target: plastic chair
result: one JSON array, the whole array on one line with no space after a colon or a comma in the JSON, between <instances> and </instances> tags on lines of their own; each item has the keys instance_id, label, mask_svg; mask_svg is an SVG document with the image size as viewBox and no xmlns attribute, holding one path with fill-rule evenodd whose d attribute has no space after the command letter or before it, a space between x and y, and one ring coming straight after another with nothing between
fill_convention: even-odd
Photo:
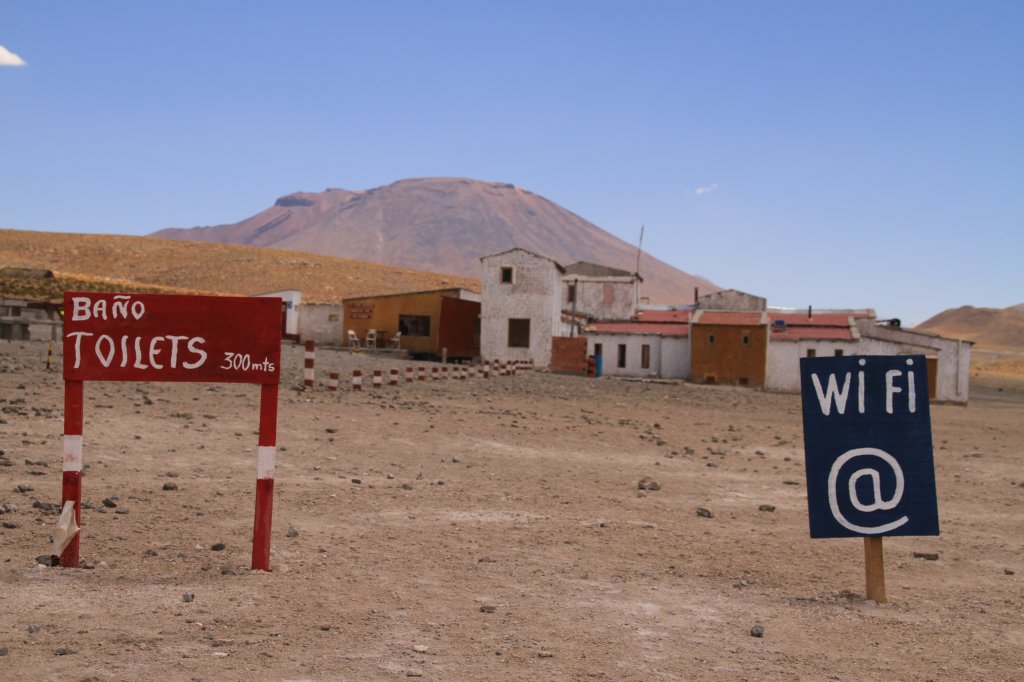
<instances>
[{"instance_id":1,"label":"plastic chair","mask_svg":"<svg viewBox=\"0 0 1024 682\"><path fill-rule=\"evenodd\" d=\"M398 350L400 349L401 337L401 332L399 331L390 340L388 345L389 349Z\"/></svg>"},{"instance_id":2,"label":"plastic chair","mask_svg":"<svg viewBox=\"0 0 1024 682\"><path fill-rule=\"evenodd\" d=\"M365 346L368 348L376 348L377 344L377 329L371 329L367 331L365 341Z\"/></svg>"},{"instance_id":3,"label":"plastic chair","mask_svg":"<svg viewBox=\"0 0 1024 682\"><path fill-rule=\"evenodd\" d=\"M347 330L348 346L352 349L356 350L360 350L361 345L359 338L353 330Z\"/></svg>"}]
</instances>

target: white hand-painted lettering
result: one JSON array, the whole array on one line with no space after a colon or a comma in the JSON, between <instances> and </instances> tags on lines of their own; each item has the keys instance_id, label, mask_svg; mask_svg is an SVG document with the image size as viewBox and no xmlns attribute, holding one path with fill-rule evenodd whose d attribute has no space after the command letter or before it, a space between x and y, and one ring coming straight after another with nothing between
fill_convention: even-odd
<instances>
[{"instance_id":1,"label":"white hand-painted lettering","mask_svg":"<svg viewBox=\"0 0 1024 682\"><path fill-rule=\"evenodd\" d=\"M885 384L886 392L885 409L888 414L893 414L893 398L894 394L902 393L902 388L894 385L894 379L903 375L901 370L892 369L885 372Z\"/></svg>"},{"instance_id":2,"label":"white hand-painted lettering","mask_svg":"<svg viewBox=\"0 0 1024 682\"><path fill-rule=\"evenodd\" d=\"M908 371L908 399L909 403L908 407L910 413L916 413L916 400L915 373L912 371ZM913 366L913 359L908 358L906 362L907 366Z\"/></svg>"},{"instance_id":3,"label":"white hand-painted lettering","mask_svg":"<svg viewBox=\"0 0 1024 682\"><path fill-rule=\"evenodd\" d=\"M75 338L74 354L74 363L73 367L77 369L81 366L81 341L83 336L93 336L93 334L88 332L71 332L67 335Z\"/></svg>"},{"instance_id":4,"label":"white hand-painted lettering","mask_svg":"<svg viewBox=\"0 0 1024 682\"><path fill-rule=\"evenodd\" d=\"M170 368L177 368L178 348L178 342L190 338L186 336L168 335L165 338L171 342Z\"/></svg>"},{"instance_id":5,"label":"white hand-painted lettering","mask_svg":"<svg viewBox=\"0 0 1024 682\"><path fill-rule=\"evenodd\" d=\"M106 298L94 299L83 296L74 296L72 300L72 321L87 321L94 318L104 320L108 320L108 302ZM137 321L145 315L145 304L139 300L132 301L129 295L114 295L110 305L110 319L127 319L132 318Z\"/></svg>"},{"instance_id":6,"label":"white hand-painted lettering","mask_svg":"<svg viewBox=\"0 0 1024 682\"><path fill-rule=\"evenodd\" d=\"M116 295L113 297L112 310L112 314L115 319L122 318L127 320L128 314L128 303L130 300L130 296L124 295Z\"/></svg>"},{"instance_id":7,"label":"white hand-painted lettering","mask_svg":"<svg viewBox=\"0 0 1024 682\"><path fill-rule=\"evenodd\" d=\"M90 332L69 332L67 336L74 339L74 369L81 368L83 360L97 362L105 369L114 366L115 361L120 368L130 367L140 370L154 369L161 370L165 368L176 369L180 367L191 370L203 367L209 354L202 348L206 341L201 337L175 336L171 335L151 337L123 335L116 338L106 334L96 335ZM91 346L91 351L83 353L82 338L97 336ZM170 358L162 362L158 359L163 357L166 342L170 342ZM186 341L187 354L180 354L181 341Z\"/></svg>"},{"instance_id":8,"label":"white hand-painted lettering","mask_svg":"<svg viewBox=\"0 0 1024 682\"><path fill-rule=\"evenodd\" d=\"M141 337L135 337L134 341L135 359L133 366L136 369L147 369L149 366L142 362L143 355L141 345L142 345L142 341Z\"/></svg>"},{"instance_id":9,"label":"white hand-painted lettering","mask_svg":"<svg viewBox=\"0 0 1024 682\"><path fill-rule=\"evenodd\" d=\"M72 321L87 321L91 316L90 298L82 297L72 297Z\"/></svg>"},{"instance_id":10,"label":"white hand-painted lettering","mask_svg":"<svg viewBox=\"0 0 1024 682\"><path fill-rule=\"evenodd\" d=\"M847 490L849 502L858 511L868 513L894 509L901 501L905 485L904 475L901 467L894 457L885 451L875 448L856 448L845 453L834 461L829 474L827 489L830 509L837 522L844 527L854 532L871 535L886 533L907 523L910 519L905 515L891 522L873 527L858 525L849 521L841 511L838 498L838 479L844 464L857 457L871 457L879 459L889 466L895 479L895 488L891 498L885 499L881 490L881 475L877 469L862 468L855 471L849 476ZM856 488L858 481L865 476L870 477L872 484L872 499L866 503L861 500Z\"/></svg>"},{"instance_id":11,"label":"white hand-painted lettering","mask_svg":"<svg viewBox=\"0 0 1024 682\"><path fill-rule=\"evenodd\" d=\"M858 410L860 414L864 414L865 410L865 376L863 370L858 370ZM866 364L866 360L862 357L858 362L859 366L864 367Z\"/></svg>"},{"instance_id":12,"label":"white hand-painted lettering","mask_svg":"<svg viewBox=\"0 0 1024 682\"><path fill-rule=\"evenodd\" d=\"M161 336L157 336L150 340L149 347L149 356L148 354L149 364L155 369L163 369L164 365L160 364L156 361L156 357L162 352L162 349L156 347L158 343L165 338Z\"/></svg>"},{"instance_id":13,"label":"white hand-painted lettering","mask_svg":"<svg viewBox=\"0 0 1024 682\"><path fill-rule=\"evenodd\" d=\"M129 359L128 342L129 336L121 336L121 358L120 367L122 368L126 367Z\"/></svg>"},{"instance_id":14,"label":"white hand-painted lettering","mask_svg":"<svg viewBox=\"0 0 1024 682\"><path fill-rule=\"evenodd\" d=\"M851 373L847 372L843 386L840 392L835 374L829 374L827 385L827 389L823 390L821 383L816 373L811 374L812 382L816 391L822 413L826 416L830 415L832 404L835 402L838 414L844 414L849 391L851 377Z\"/></svg>"},{"instance_id":15,"label":"white hand-painted lettering","mask_svg":"<svg viewBox=\"0 0 1024 682\"><path fill-rule=\"evenodd\" d=\"M115 351L115 344L113 339L110 335L103 334L98 337L96 341L95 348L96 355L100 362L105 367L109 367L112 361ZM105 356L100 346L105 342L108 346L108 351Z\"/></svg>"},{"instance_id":16,"label":"white hand-painted lettering","mask_svg":"<svg viewBox=\"0 0 1024 682\"><path fill-rule=\"evenodd\" d=\"M205 339L201 337L197 337L189 339L187 346L190 351L200 356L199 359L193 362L184 362L183 367L187 369L194 369L203 365L208 357L206 351L201 348L201 344L205 343Z\"/></svg>"}]
</instances>

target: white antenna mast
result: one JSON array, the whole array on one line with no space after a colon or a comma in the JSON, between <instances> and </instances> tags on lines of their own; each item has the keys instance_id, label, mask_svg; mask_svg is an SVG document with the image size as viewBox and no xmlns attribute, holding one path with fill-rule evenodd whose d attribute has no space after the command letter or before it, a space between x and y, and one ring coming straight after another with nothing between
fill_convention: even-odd
<instances>
[{"instance_id":1,"label":"white antenna mast","mask_svg":"<svg viewBox=\"0 0 1024 682\"><path fill-rule=\"evenodd\" d=\"M636 260L636 265L635 274L639 275L639 270L640 260L644 230L644 224L641 227Z\"/></svg>"}]
</instances>

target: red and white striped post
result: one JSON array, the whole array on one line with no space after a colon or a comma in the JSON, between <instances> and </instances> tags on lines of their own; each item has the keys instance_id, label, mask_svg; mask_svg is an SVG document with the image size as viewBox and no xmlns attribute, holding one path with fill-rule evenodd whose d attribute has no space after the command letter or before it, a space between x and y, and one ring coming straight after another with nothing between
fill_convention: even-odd
<instances>
[{"instance_id":1,"label":"red and white striped post","mask_svg":"<svg viewBox=\"0 0 1024 682\"><path fill-rule=\"evenodd\" d=\"M270 543L272 520L274 477L276 462L276 443L278 392L278 384L262 384L261 389L257 465L257 481L252 556L251 569L256 570L270 571Z\"/></svg>"},{"instance_id":2,"label":"red and white striped post","mask_svg":"<svg viewBox=\"0 0 1024 682\"><path fill-rule=\"evenodd\" d=\"M486 379L490 377L490 368L489 361L483 361L481 369L482 373L482 377Z\"/></svg>"},{"instance_id":3,"label":"red and white striped post","mask_svg":"<svg viewBox=\"0 0 1024 682\"><path fill-rule=\"evenodd\" d=\"M421 366L417 368L417 381L426 381L426 367Z\"/></svg>"},{"instance_id":4,"label":"red and white striped post","mask_svg":"<svg viewBox=\"0 0 1024 682\"><path fill-rule=\"evenodd\" d=\"M358 369L354 370L353 369L352 386L353 391L362 391L362 371Z\"/></svg>"},{"instance_id":5,"label":"red and white striped post","mask_svg":"<svg viewBox=\"0 0 1024 682\"><path fill-rule=\"evenodd\" d=\"M459 365L455 370L456 374L455 378L460 381L462 381L466 379L465 366Z\"/></svg>"},{"instance_id":6,"label":"red and white striped post","mask_svg":"<svg viewBox=\"0 0 1024 682\"><path fill-rule=\"evenodd\" d=\"M409 383L414 381L414 371L411 366L407 366L405 372L405 383Z\"/></svg>"},{"instance_id":7,"label":"red and white striped post","mask_svg":"<svg viewBox=\"0 0 1024 682\"><path fill-rule=\"evenodd\" d=\"M469 367L469 378L471 379L475 379L477 375L477 370L476 366L471 364Z\"/></svg>"},{"instance_id":8,"label":"red and white striped post","mask_svg":"<svg viewBox=\"0 0 1024 682\"><path fill-rule=\"evenodd\" d=\"M389 374L389 385L393 386L397 386L399 382L398 383L398 378L399 372L397 368L391 368Z\"/></svg>"},{"instance_id":9,"label":"red and white striped post","mask_svg":"<svg viewBox=\"0 0 1024 682\"><path fill-rule=\"evenodd\" d=\"M442 367L442 377L444 380L448 380L449 376L449 369L447 365L447 364Z\"/></svg>"},{"instance_id":10,"label":"red and white striped post","mask_svg":"<svg viewBox=\"0 0 1024 682\"><path fill-rule=\"evenodd\" d=\"M439 368L437 367L432 367L431 370L431 377L432 381L438 381L439 379Z\"/></svg>"},{"instance_id":11,"label":"red and white striped post","mask_svg":"<svg viewBox=\"0 0 1024 682\"><path fill-rule=\"evenodd\" d=\"M308 339L305 343L304 366L304 386L307 388L314 388L314 371L315 349L315 341Z\"/></svg>"},{"instance_id":12,"label":"red and white striped post","mask_svg":"<svg viewBox=\"0 0 1024 682\"><path fill-rule=\"evenodd\" d=\"M65 402L62 482L62 508L67 501L74 501L76 526L81 524L81 483L84 386L83 381L65 381ZM59 563L62 567L79 567L80 531L72 539L60 556Z\"/></svg>"},{"instance_id":13,"label":"red and white striped post","mask_svg":"<svg viewBox=\"0 0 1024 682\"><path fill-rule=\"evenodd\" d=\"M329 372L328 389L330 391L337 391L338 388L339 374L338 372Z\"/></svg>"},{"instance_id":14,"label":"red and white striped post","mask_svg":"<svg viewBox=\"0 0 1024 682\"><path fill-rule=\"evenodd\" d=\"M381 370L376 369L373 370L372 383L372 388L377 389L382 388L383 383Z\"/></svg>"}]
</instances>

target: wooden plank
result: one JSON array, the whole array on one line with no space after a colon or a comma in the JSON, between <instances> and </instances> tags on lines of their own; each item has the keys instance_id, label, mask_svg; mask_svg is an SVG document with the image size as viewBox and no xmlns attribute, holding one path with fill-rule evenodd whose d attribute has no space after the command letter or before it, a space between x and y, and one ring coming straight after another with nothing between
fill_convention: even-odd
<instances>
[{"instance_id":1,"label":"wooden plank","mask_svg":"<svg viewBox=\"0 0 1024 682\"><path fill-rule=\"evenodd\" d=\"M865 560L866 590L867 598L878 603L886 603L885 577L884 572L883 540L881 536L864 536Z\"/></svg>"}]
</instances>

